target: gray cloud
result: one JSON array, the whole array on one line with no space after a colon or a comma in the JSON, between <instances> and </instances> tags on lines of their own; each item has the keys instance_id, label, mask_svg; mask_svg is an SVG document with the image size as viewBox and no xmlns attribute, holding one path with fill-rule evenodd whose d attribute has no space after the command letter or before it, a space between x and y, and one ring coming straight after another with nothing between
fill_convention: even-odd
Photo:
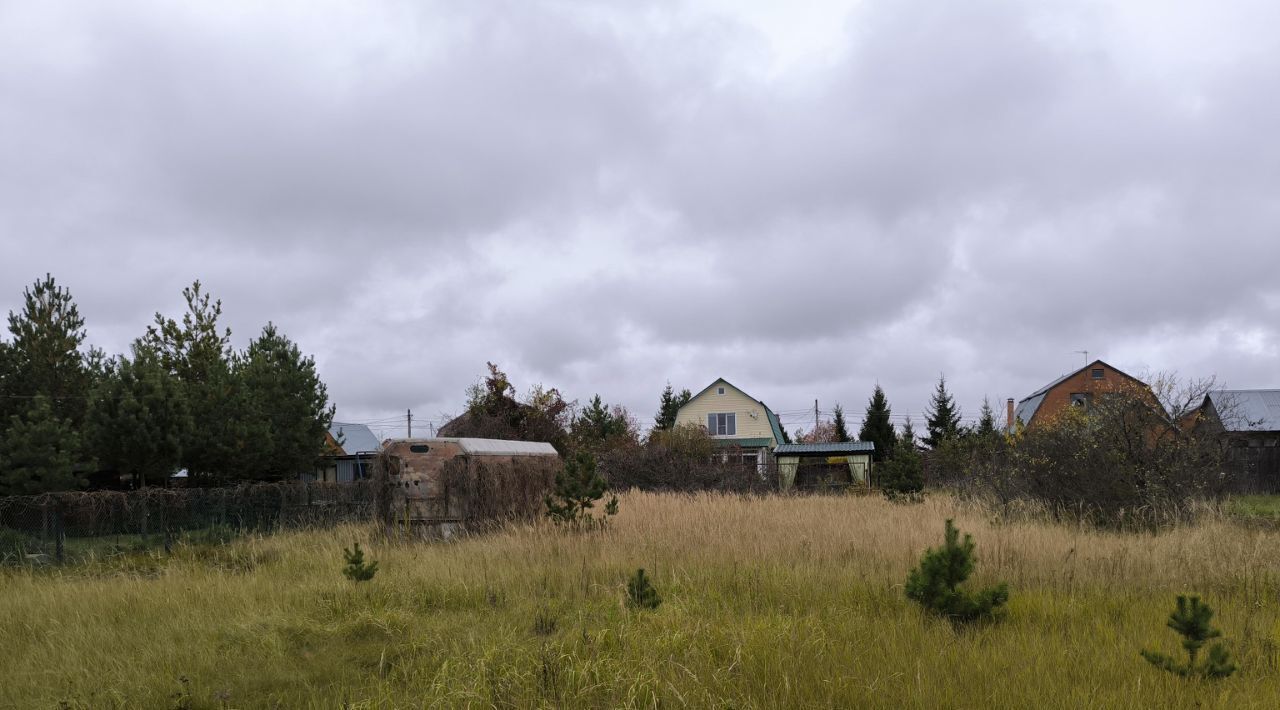
<instances>
[{"instance_id":1,"label":"gray cloud","mask_svg":"<svg viewBox=\"0 0 1280 710\"><path fill-rule=\"evenodd\" d=\"M1083 347L1123 368L1215 373L1237 386L1276 386L1280 301L1276 146L1266 139L1280 112L1274 93L1280 54L1268 34L1279 12L1268 4L1034 3L875 0L827 9L820 47L801 55L806 26L770 27L763 7L694 7L664 2L580 5L558 2L166 5L139 1L103 9L76 1L0 7L0 279L0 308L17 308L23 285L50 270L77 295L95 343L120 351L159 312L178 314L181 288L197 277L222 300L239 345L271 319L314 355L344 418L390 419L409 407L429 419L460 408L464 390L494 359L522 386L541 380L580 400L597 392L648 419L664 382L695 389L722 375L786 412L842 401L855 419L876 381L885 386L897 412L918 414L942 371L971 415L983 398L1019 397L1078 364Z\"/></svg>"}]
</instances>

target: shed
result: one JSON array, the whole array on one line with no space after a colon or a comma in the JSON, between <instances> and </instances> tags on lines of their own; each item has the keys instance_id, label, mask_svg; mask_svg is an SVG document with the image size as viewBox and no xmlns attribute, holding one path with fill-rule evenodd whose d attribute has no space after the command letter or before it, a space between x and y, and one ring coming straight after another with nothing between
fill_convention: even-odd
<instances>
[{"instance_id":1,"label":"shed","mask_svg":"<svg viewBox=\"0 0 1280 710\"><path fill-rule=\"evenodd\" d=\"M398 524L419 535L449 537L461 531L514 519L531 519L542 512L545 497L551 490L561 463L559 455L549 443L475 438L417 438L387 440L379 456L378 474L386 500L378 505L390 532Z\"/></svg>"},{"instance_id":2,"label":"shed","mask_svg":"<svg viewBox=\"0 0 1280 710\"><path fill-rule=\"evenodd\" d=\"M870 488L872 459L875 448L873 441L782 444L774 449L779 471L779 487L783 492L795 488L844 488L853 487Z\"/></svg>"}]
</instances>

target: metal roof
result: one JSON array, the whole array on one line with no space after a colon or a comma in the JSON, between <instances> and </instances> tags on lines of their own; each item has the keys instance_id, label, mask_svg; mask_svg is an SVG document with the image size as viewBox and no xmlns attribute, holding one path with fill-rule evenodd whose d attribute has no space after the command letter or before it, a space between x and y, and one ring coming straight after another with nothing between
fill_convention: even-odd
<instances>
[{"instance_id":1,"label":"metal roof","mask_svg":"<svg viewBox=\"0 0 1280 710\"><path fill-rule=\"evenodd\" d=\"M1269 389L1267 390L1219 390L1209 392L1207 396L1221 420L1224 427L1229 431L1280 431L1280 390Z\"/></svg>"},{"instance_id":2,"label":"metal roof","mask_svg":"<svg viewBox=\"0 0 1280 710\"><path fill-rule=\"evenodd\" d=\"M381 443L367 425L337 422L333 422L329 429L329 433L339 443L345 454L350 455L367 452L378 452L381 448Z\"/></svg>"},{"instance_id":3,"label":"metal roof","mask_svg":"<svg viewBox=\"0 0 1280 710\"><path fill-rule=\"evenodd\" d=\"M735 446L745 448L759 448L773 446L774 440L769 437L759 437L757 438L712 438L713 445L720 448L731 447Z\"/></svg>"},{"instance_id":4,"label":"metal roof","mask_svg":"<svg viewBox=\"0 0 1280 710\"><path fill-rule=\"evenodd\" d=\"M419 443L428 444L443 442L456 443L467 454L517 456L558 456L558 453L551 444L544 442L537 442L475 438L438 437L434 438L401 438L390 440L397 443Z\"/></svg>"},{"instance_id":5,"label":"metal roof","mask_svg":"<svg viewBox=\"0 0 1280 710\"><path fill-rule=\"evenodd\" d=\"M1063 375L1044 386L1020 401L1015 411L1015 421L1019 421L1024 425L1029 424L1049 391L1066 380L1084 371L1100 365L1114 372L1146 386L1139 380L1104 361L1097 359L1083 367Z\"/></svg>"},{"instance_id":6,"label":"metal roof","mask_svg":"<svg viewBox=\"0 0 1280 710\"><path fill-rule=\"evenodd\" d=\"M1020 422L1024 425L1030 422L1046 395L1046 392L1041 392L1025 399L1020 402L1015 410L1015 422Z\"/></svg>"},{"instance_id":7,"label":"metal roof","mask_svg":"<svg viewBox=\"0 0 1280 710\"><path fill-rule=\"evenodd\" d=\"M854 441L850 442L809 443L799 444L781 444L774 449L774 455L803 455L808 454L819 455L828 454L873 453L875 448L874 443L867 441Z\"/></svg>"}]
</instances>

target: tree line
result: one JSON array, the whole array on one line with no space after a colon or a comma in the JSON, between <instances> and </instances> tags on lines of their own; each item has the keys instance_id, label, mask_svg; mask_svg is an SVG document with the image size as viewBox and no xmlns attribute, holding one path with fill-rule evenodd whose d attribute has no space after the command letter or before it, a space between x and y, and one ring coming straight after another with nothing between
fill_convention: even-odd
<instances>
[{"instance_id":1,"label":"tree line","mask_svg":"<svg viewBox=\"0 0 1280 710\"><path fill-rule=\"evenodd\" d=\"M48 274L24 290L22 308L8 314L8 339L0 338L0 496L80 489L97 477L132 486L163 485L175 471L186 468L191 484L203 485L238 480L284 480L314 469L334 413L313 361L271 322L240 352L231 346L231 330L221 325L222 303L205 292L198 280L182 291L187 308L178 320L156 313L154 320L123 354L110 355L86 343L86 326L70 291Z\"/></svg>"}]
</instances>

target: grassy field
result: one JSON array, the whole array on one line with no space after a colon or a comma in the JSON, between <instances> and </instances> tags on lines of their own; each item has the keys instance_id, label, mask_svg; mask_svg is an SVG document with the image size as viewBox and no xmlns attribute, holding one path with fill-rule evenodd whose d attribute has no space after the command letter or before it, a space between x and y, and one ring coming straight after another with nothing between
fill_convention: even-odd
<instances>
[{"instance_id":1,"label":"grassy field","mask_svg":"<svg viewBox=\"0 0 1280 710\"><path fill-rule=\"evenodd\" d=\"M683 497L632 493L623 497L620 514L605 532L573 535L543 524L448 544L379 545L364 528L240 540L224 546L181 546L171 555L138 553L55 570L0 570L0 707L734 707L1024 708L1029 707L1275 707L1279 704L1280 532L1223 518L1157 535L1102 533L1032 522L1002 524L944 498L897 506L875 498L785 498ZM1013 590L1008 615L998 624L959 630L922 612L903 597L904 576L927 546L939 544L947 516L976 537L980 560L975 582L1007 581ZM1185 681L1150 668L1137 654L1143 646L1175 652L1178 638L1163 625L1177 592L1200 592L1213 607L1241 671L1222 682ZM638 567L647 568L665 601L656 611L632 612L622 603L626 578ZM341 550L356 538L382 566L376 578L358 586L340 576Z\"/></svg>"}]
</instances>

